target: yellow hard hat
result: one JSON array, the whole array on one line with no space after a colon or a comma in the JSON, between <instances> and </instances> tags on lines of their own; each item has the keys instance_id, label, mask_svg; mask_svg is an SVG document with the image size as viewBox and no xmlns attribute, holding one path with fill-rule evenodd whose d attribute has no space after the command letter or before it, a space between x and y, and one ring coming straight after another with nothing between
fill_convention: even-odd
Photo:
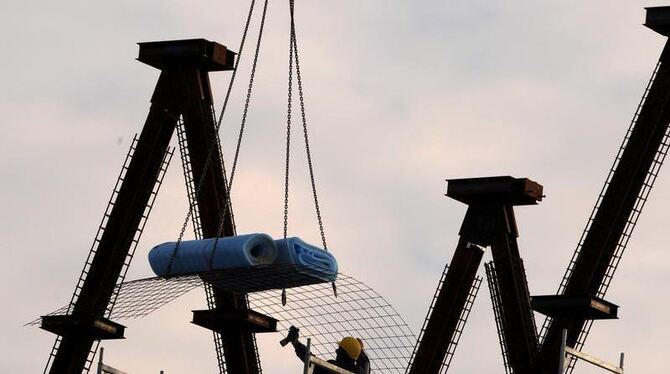
<instances>
[{"instance_id":1,"label":"yellow hard hat","mask_svg":"<svg viewBox=\"0 0 670 374\"><path fill-rule=\"evenodd\" d=\"M339 347L343 349L352 359L356 360L359 356L362 350L361 345L357 339L349 336L342 339L339 344Z\"/></svg>"}]
</instances>

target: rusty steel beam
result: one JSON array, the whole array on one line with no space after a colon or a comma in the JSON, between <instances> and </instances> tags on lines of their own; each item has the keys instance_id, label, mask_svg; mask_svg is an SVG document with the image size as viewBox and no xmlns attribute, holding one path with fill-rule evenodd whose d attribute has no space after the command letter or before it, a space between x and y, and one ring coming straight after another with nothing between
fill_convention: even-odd
<instances>
[{"instance_id":1,"label":"rusty steel beam","mask_svg":"<svg viewBox=\"0 0 670 374\"><path fill-rule=\"evenodd\" d=\"M489 209L488 218L502 228L495 237L492 237L490 245L500 293L501 311L503 316L502 323L509 363L515 374L533 374L533 365L537 358L538 346L538 337L530 302L530 296L523 263L518 247L517 240L518 235L512 206L505 205Z\"/></svg>"},{"instance_id":2,"label":"rusty steel beam","mask_svg":"<svg viewBox=\"0 0 670 374\"><path fill-rule=\"evenodd\" d=\"M500 276L502 303L509 323L505 332L508 341L516 346L508 348L514 359L515 372L521 374L530 373L530 364L536 358L537 340L525 275L516 243L517 234L513 211L513 205L534 205L543 198L541 185L529 180L504 176L448 180L447 196L469 205L460 232L459 242L427 323L410 368L409 374L438 374L456 330L457 322L465 305L467 296L472 286L483 255L482 247L491 246Z\"/></svg>"},{"instance_id":3,"label":"rusty steel beam","mask_svg":"<svg viewBox=\"0 0 670 374\"><path fill-rule=\"evenodd\" d=\"M140 43L140 52L138 60L162 70L153 95L149 113L99 244L80 294L73 309L72 321L83 321L84 325L103 317L159 174L161 163L167 151L179 117L183 118L195 181L204 180L197 197L204 237L213 237L219 234L219 225L223 222L223 236L235 235L219 147L213 144L217 136L208 71L232 70L235 55L223 46L203 39L175 41ZM81 373L96 338L95 334L81 334L81 326L69 322L59 331L62 339L50 370L50 374L70 374ZM256 374L260 371L255 343L252 332L236 329L221 335L228 372L232 374ZM215 294L216 308L223 313L244 311L248 309L246 296L217 290Z\"/></svg>"},{"instance_id":4,"label":"rusty steel beam","mask_svg":"<svg viewBox=\"0 0 670 374\"><path fill-rule=\"evenodd\" d=\"M523 263L516 240L518 233L513 207L520 205L534 205L543 199L543 186L525 178L514 178L507 176L455 180L449 181L450 185L448 193L453 197L469 204L466 219L461 230L461 234L480 246L490 246L500 293L501 313L504 317L502 326L508 361L515 373L520 374L532 373L532 367L537 358L538 345L537 334L530 302L530 297Z\"/></svg>"},{"instance_id":5,"label":"rusty steel beam","mask_svg":"<svg viewBox=\"0 0 670 374\"><path fill-rule=\"evenodd\" d=\"M162 161L168 149L170 140L174 131L178 115L177 103L173 100L158 100L164 93L173 91L176 82L165 75L161 75L157 84L149 113L127 172L121 186L88 273L72 313L76 318L93 319L103 317L120 274L151 193L158 177ZM69 374L82 373L88 356L94 342L94 336L63 332L63 337L50 370L50 374Z\"/></svg>"},{"instance_id":6,"label":"rusty steel beam","mask_svg":"<svg viewBox=\"0 0 670 374\"><path fill-rule=\"evenodd\" d=\"M586 235L579 255L576 260L573 272L567 282L564 295L570 296L597 295L606 275L631 214L636 207L638 197L654 164L654 156L662 145L670 120L670 41L666 41L665 47L661 55L655 78L651 85L646 99L641 108L636 122L630 133L627 144L620 156L620 160L603 195L600 206ZM559 349L563 327L567 329L567 346L574 347L586 322L584 317L574 317L561 323L552 322L548 330L543 348L545 359L545 372L551 371L557 364L551 359Z\"/></svg>"},{"instance_id":7,"label":"rusty steel beam","mask_svg":"<svg viewBox=\"0 0 670 374\"><path fill-rule=\"evenodd\" d=\"M184 99L183 118L194 183L202 183L196 197L202 230L204 238L235 235L232 212L228 197L227 183L219 147L215 142L218 135L216 131L216 119L212 110L212 96L209 78L206 72L192 69L184 79L189 94ZM252 332L244 329L230 329L220 331L219 339L225 355L227 372L231 374L255 374L260 372L257 356L257 350ZM247 296L214 288L214 297L216 308L222 313L239 313L249 309Z\"/></svg>"},{"instance_id":8,"label":"rusty steel beam","mask_svg":"<svg viewBox=\"0 0 670 374\"><path fill-rule=\"evenodd\" d=\"M469 293L473 285L483 254L481 247L472 244L466 239L461 237L451 261L443 283L436 299L421 340L416 351L409 374L439 374L450 344L455 334L462 311L466 304Z\"/></svg>"}]
</instances>

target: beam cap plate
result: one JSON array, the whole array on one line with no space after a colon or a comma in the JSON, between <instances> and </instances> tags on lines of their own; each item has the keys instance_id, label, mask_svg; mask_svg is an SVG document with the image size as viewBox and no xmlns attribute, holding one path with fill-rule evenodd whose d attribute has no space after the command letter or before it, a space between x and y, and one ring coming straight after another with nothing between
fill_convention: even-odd
<instances>
[{"instance_id":1,"label":"beam cap plate","mask_svg":"<svg viewBox=\"0 0 670 374\"><path fill-rule=\"evenodd\" d=\"M41 328L45 330L61 336L85 336L93 338L95 340L101 340L124 339L125 326L116 323L106 318L91 318L79 317L71 315L48 315L41 317Z\"/></svg>"},{"instance_id":2,"label":"beam cap plate","mask_svg":"<svg viewBox=\"0 0 670 374\"><path fill-rule=\"evenodd\" d=\"M543 186L527 178L516 178L509 176L496 176L492 177L469 178L459 179L451 179L447 180L448 183L446 196L469 205L494 204L525 205L534 205L543 199Z\"/></svg>"},{"instance_id":3,"label":"beam cap plate","mask_svg":"<svg viewBox=\"0 0 670 374\"><path fill-rule=\"evenodd\" d=\"M139 42L139 55L137 60L161 70L184 67L195 67L201 70L208 71L214 71L233 70L235 57L235 53L229 50L223 45L204 39L187 39L183 40L160 41L150 42Z\"/></svg>"},{"instance_id":4,"label":"beam cap plate","mask_svg":"<svg viewBox=\"0 0 670 374\"><path fill-rule=\"evenodd\" d=\"M540 296L531 296L531 306L533 310L550 317L557 319L572 318L577 317L589 320L618 319L618 306L603 299L593 296L588 295L580 296L556 295L544 295Z\"/></svg>"},{"instance_id":5,"label":"beam cap plate","mask_svg":"<svg viewBox=\"0 0 670 374\"><path fill-rule=\"evenodd\" d=\"M254 333L277 332L277 320L271 317L252 310L246 310L230 312L225 312L218 309L212 309L210 310L194 310L192 323L205 328L219 333L232 330L239 331L248 331Z\"/></svg>"},{"instance_id":6,"label":"beam cap plate","mask_svg":"<svg viewBox=\"0 0 670 374\"><path fill-rule=\"evenodd\" d=\"M647 12L646 17L645 26L662 35L669 37L670 35L670 6L663 6L659 7L649 7L645 8Z\"/></svg>"}]
</instances>

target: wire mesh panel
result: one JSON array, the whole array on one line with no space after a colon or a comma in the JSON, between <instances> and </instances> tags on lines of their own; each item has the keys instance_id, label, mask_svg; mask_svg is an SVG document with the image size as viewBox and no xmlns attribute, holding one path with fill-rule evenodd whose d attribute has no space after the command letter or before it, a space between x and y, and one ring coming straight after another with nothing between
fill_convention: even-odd
<instances>
[{"instance_id":1,"label":"wire mesh panel","mask_svg":"<svg viewBox=\"0 0 670 374\"><path fill-rule=\"evenodd\" d=\"M363 339L373 370L390 374L403 374L409 362L416 338L404 320L384 298L371 288L354 278L339 273L336 281L338 293L336 298L331 283L311 284L287 290L287 305L282 305L281 290L277 289L247 294L252 309L270 316L279 320L278 330L285 331L292 325L301 328L301 336L312 338L312 352L318 356L331 357L342 337L350 335ZM170 278L147 278L124 283L119 291L117 302L111 317L116 320L144 317L186 293L205 284L199 275L190 275ZM38 319L28 325L40 325ZM61 314L62 308L50 314ZM260 272L256 275L261 278L264 273Z\"/></svg>"},{"instance_id":2,"label":"wire mesh panel","mask_svg":"<svg viewBox=\"0 0 670 374\"><path fill-rule=\"evenodd\" d=\"M142 279L124 283L120 287L115 307L111 315L110 319L117 320L139 318L146 316L179 297L194 289L203 285L202 281L197 276L187 276L183 277L176 277L168 279L158 277ZM67 306L64 306L46 315L64 315L67 311ZM26 324L28 326L38 326L42 322L40 317Z\"/></svg>"},{"instance_id":3,"label":"wire mesh panel","mask_svg":"<svg viewBox=\"0 0 670 374\"><path fill-rule=\"evenodd\" d=\"M240 293L248 293L261 290L289 288L320 283L331 280L334 274L330 274L324 279L324 272L320 270L316 271L308 267L285 264L280 265L262 266L221 270L192 275L176 276L168 278L156 277L142 279L124 283L115 290L118 294L114 309L108 318L116 320L144 317L177 298L197 287L202 287L204 282L213 287ZM67 314L67 305L47 315L58 315ZM27 323L27 325L40 325L40 318Z\"/></svg>"},{"instance_id":4,"label":"wire mesh panel","mask_svg":"<svg viewBox=\"0 0 670 374\"><path fill-rule=\"evenodd\" d=\"M277 289L288 289L308 285L329 282L336 279L336 274L331 272L306 266L291 264L275 264L271 265L263 265L251 267L239 268L208 272L200 274L200 278L215 287L229 291L240 293L249 293Z\"/></svg>"},{"instance_id":5,"label":"wire mesh panel","mask_svg":"<svg viewBox=\"0 0 670 374\"><path fill-rule=\"evenodd\" d=\"M339 340L348 335L360 338L364 341L366 351L371 361L371 368L375 373L402 374L408 364L416 338L403 319L385 299L372 289L354 278L339 273L337 284L338 294L336 298L330 284L324 283L300 287L288 291L286 306L281 305L281 291L271 291L249 294L250 305L252 309L269 315L279 320L278 330L285 331L292 325L300 328L302 337L311 338L311 352L318 356L328 358L332 356Z\"/></svg>"},{"instance_id":6,"label":"wire mesh panel","mask_svg":"<svg viewBox=\"0 0 670 374\"><path fill-rule=\"evenodd\" d=\"M112 314L112 319L128 319L144 317L179 297L196 288L202 286L202 282L197 277L189 276L187 277L171 278L167 279L161 278L151 278L133 281L123 284L114 310Z\"/></svg>"}]
</instances>

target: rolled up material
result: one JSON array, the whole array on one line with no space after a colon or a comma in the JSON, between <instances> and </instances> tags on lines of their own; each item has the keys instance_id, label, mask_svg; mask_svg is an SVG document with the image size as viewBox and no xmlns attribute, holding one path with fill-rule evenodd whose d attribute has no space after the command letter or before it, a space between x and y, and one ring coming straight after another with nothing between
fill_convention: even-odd
<instances>
[{"instance_id":1,"label":"rolled up material","mask_svg":"<svg viewBox=\"0 0 670 374\"><path fill-rule=\"evenodd\" d=\"M338 270L338 266L335 257L325 250L309 244L296 237L295 237L275 241L278 251L278 256L275 262L277 264L294 264L310 268L327 274L330 279L331 276L334 281Z\"/></svg>"},{"instance_id":2,"label":"rolled up material","mask_svg":"<svg viewBox=\"0 0 670 374\"><path fill-rule=\"evenodd\" d=\"M198 273L215 270L273 264L279 254L276 245L272 238L265 234L248 234L236 236L200 240L182 241L177 250L174 260L172 259L177 242L170 242L161 244L153 248L148 255L151 268L157 276L171 276ZM214 251L214 257L210 270L210 259ZM172 266L168 275L168 269L171 259ZM216 250L213 249L216 241Z\"/></svg>"}]
</instances>

